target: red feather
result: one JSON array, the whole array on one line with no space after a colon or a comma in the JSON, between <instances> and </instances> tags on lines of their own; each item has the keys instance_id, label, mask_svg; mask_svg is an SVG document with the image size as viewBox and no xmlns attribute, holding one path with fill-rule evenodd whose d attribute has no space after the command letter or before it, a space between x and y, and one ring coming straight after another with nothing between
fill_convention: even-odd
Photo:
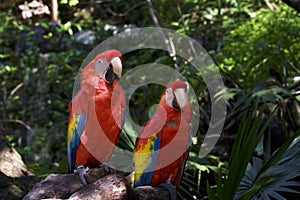
<instances>
[{"instance_id":1,"label":"red feather","mask_svg":"<svg viewBox=\"0 0 300 200\"><path fill-rule=\"evenodd\" d=\"M113 57L119 57L121 60L121 53L115 50L112 50L105 52L98 55L83 69L82 74L81 89L75 96L69 106L70 112L70 120L74 114L86 114L87 116L82 134L80 138L80 142L78 147L76 150L76 165L78 166L82 165L90 167L96 166L101 162L105 162L109 161L121 131L123 112L125 105L125 98L123 90L116 80L111 83L106 82L103 78L99 78L95 70L95 64L98 59L103 58L110 62Z\"/></svg>"},{"instance_id":2,"label":"red feather","mask_svg":"<svg viewBox=\"0 0 300 200\"><path fill-rule=\"evenodd\" d=\"M180 110L169 106L166 101L165 94L166 96L166 90L161 98L159 105L153 117L142 128L136 141L136 147L135 152L139 153L139 148L143 148L148 140L146 138L150 137L154 134L161 139L157 159L155 165L155 170L152 177L150 185L154 186L167 181L171 177L170 182L178 188L183 172L185 163L188 157L189 149L189 137L190 129L189 122L191 121L192 113L192 108L188 100L184 108ZM186 82L176 81L169 84L166 88L172 88L174 90L178 88L183 88L187 90ZM163 119L166 119L165 123L161 124ZM139 182L140 185L147 184Z\"/></svg>"}]
</instances>

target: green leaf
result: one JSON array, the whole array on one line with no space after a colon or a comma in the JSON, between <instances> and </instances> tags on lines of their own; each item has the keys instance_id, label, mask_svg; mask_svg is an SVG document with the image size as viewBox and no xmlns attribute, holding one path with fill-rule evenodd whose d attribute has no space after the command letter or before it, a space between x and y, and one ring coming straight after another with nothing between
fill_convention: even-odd
<instances>
[{"instance_id":1,"label":"green leaf","mask_svg":"<svg viewBox=\"0 0 300 200\"><path fill-rule=\"evenodd\" d=\"M207 188L206 186L208 198L210 200L218 200L217 195L216 197L215 193L211 187L208 181L207 182L206 184Z\"/></svg>"},{"instance_id":2,"label":"green leaf","mask_svg":"<svg viewBox=\"0 0 300 200\"><path fill-rule=\"evenodd\" d=\"M292 187L300 185L300 181L294 181L294 177L295 178L300 176L300 130L296 134L287 140L264 164L263 160L257 158L253 159L253 162L243 178L236 194L236 196L242 199L250 199L259 195L262 195L266 198L276 197L276 199L284 198L277 192L282 192L295 193L300 194L300 192L293 189Z\"/></svg>"},{"instance_id":3,"label":"green leaf","mask_svg":"<svg viewBox=\"0 0 300 200\"><path fill-rule=\"evenodd\" d=\"M74 6L78 4L79 2L79 0L69 0L69 6Z\"/></svg>"},{"instance_id":4,"label":"green leaf","mask_svg":"<svg viewBox=\"0 0 300 200\"><path fill-rule=\"evenodd\" d=\"M68 0L60 0L60 3L63 4L67 4L68 2Z\"/></svg>"},{"instance_id":5,"label":"green leaf","mask_svg":"<svg viewBox=\"0 0 300 200\"><path fill-rule=\"evenodd\" d=\"M257 99L253 105L250 111L245 115L243 117L240 124L236 139L235 140L230 157L228 169L226 173L223 182L220 178L221 174L219 176L219 180L217 186L217 193L218 199L233 199L240 183L242 179L248 164L257 145L273 115L275 111L271 114L266 122L263 122L262 117L263 112L266 106L266 103L260 108L257 116L256 117L257 105Z\"/></svg>"}]
</instances>

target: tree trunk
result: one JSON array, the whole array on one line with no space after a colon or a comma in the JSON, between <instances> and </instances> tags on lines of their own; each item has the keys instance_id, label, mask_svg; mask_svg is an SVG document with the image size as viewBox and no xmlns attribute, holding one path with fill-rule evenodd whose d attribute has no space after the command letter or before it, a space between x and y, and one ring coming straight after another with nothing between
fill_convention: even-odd
<instances>
[{"instance_id":1,"label":"tree trunk","mask_svg":"<svg viewBox=\"0 0 300 200\"><path fill-rule=\"evenodd\" d=\"M8 200L13 199L13 200L17 199L21 199L28 191L33 185L33 184L37 182L37 179L32 172L31 173L23 162L20 155L17 152L9 143L2 133L0 133L0 195L1 199L5 199Z\"/></svg>"}]
</instances>

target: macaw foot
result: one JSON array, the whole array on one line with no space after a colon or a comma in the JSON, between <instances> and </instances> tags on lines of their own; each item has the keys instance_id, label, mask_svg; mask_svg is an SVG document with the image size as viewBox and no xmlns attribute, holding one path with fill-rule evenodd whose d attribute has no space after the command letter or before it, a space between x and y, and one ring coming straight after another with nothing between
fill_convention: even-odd
<instances>
[{"instance_id":1,"label":"macaw foot","mask_svg":"<svg viewBox=\"0 0 300 200\"><path fill-rule=\"evenodd\" d=\"M86 174L89 170L89 168L87 167L82 166L84 165L80 165L80 167L79 165L75 171L74 169L74 173L79 175L80 178L83 184L83 185L87 185Z\"/></svg>"},{"instance_id":2,"label":"macaw foot","mask_svg":"<svg viewBox=\"0 0 300 200\"><path fill-rule=\"evenodd\" d=\"M171 200L176 200L177 196L177 191L176 186L171 183L171 181L172 175L170 175L166 182L162 183L157 186L162 187L164 187L169 191L170 197Z\"/></svg>"}]
</instances>

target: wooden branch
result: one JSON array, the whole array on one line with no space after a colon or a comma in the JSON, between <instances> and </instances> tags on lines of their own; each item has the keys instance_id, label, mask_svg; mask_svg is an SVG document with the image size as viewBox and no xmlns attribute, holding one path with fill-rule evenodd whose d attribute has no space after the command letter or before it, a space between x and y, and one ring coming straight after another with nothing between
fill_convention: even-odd
<instances>
[{"instance_id":1,"label":"wooden branch","mask_svg":"<svg viewBox=\"0 0 300 200\"><path fill-rule=\"evenodd\" d=\"M28 132L32 133L33 132L32 128L23 121L18 119L3 119L5 120L0 120L0 122L9 123L14 123L19 124L26 128Z\"/></svg>"},{"instance_id":2,"label":"wooden branch","mask_svg":"<svg viewBox=\"0 0 300 200\"><path fill-rule=\"evenodd\" d=\"M110 174L106 176L93 183L86 186L77 192L72 195L69 199L75 200L79 200L83 197L86 199L90 199L99 200L106 199L110 200L115 199L136 199L136 196L133 190L127 180L123 177L117 174Z\"/></svg>"},{"instance_id":3,"label":"wooden branch","mask_svg":"<svg viewBox=\"0 0 300 200\"><path fill-rule=\"evenodd\" d=\"M163 38L169 53L170 57L172 57L172 58L174 62L174 66L177 71L179 71L179 68L176 61L177 61L176 54L176 50L173 41L160 29L159 28L160 34L161 34ZM152 2L152 0L147 0L149 8L149 12L153 21L153 22L155 25L155 26L160 28L160 25L157 16L155 14Z\"/></svg>"},{"instance_id":4,"label":"wooden branch","mask_svg":"<svg viewBox=\"0 0 300 200\"><path fill-rule=\"evenodd\" d=\"M170 195L169 191L166 187L162 186L156 187L146 186L138 187L134 189L132 188L129 180L119 174L115 173L115 170L110 169L108 172L105 167L101 166L102 167L93 168L88 171L86 178L89 184L85 186L81 183L79 176L75 174L53 174L49 175L46 179L36 184L28 194L24 198L24 200L39 199L73 199L71 200L87 199L102 200L100 199L118 200L116 199L141 200L149 199L165 200L170 199Z\"/></svg>"},{"instance_id":5,"label":"wooden branch","mask_svg":"<svg viewBox=\"0 0 300 200\"><path fill-rule=\"evenodd\" d=\"M277 5L273 3L270 2L270 0L264 0L264 1L271 11L275 11L273 10L278 9Z\"/></svg>"},{"instance_id":6,"label":"wooden branch","mask_svg":"<svg viewBox=\"0 0 300 200\"><path fill-rule=\"evenodd\" d=\"M148 186L140 186L134 189L134 190L137 195L137 199L142 200L154 200L152 199L159 200L167 200L171 199L170 193L169 192L165 187L161 186L154 187Z\"/></svg>"},{"instance_id":7,"label":"wooden branch","mask_svg":"<svg viewBox=\"0 0 300 200\"><path fill-rule=\"evenodd\" d=\"M58 199L66 199L74 193L83 187L83 185L80 180L79 176L78 176L74 174L50 174L50 175L46 177L46 179L36 184L33 188L22 200L41 199L53 198Z\"/></svg>"}]
</instances>

